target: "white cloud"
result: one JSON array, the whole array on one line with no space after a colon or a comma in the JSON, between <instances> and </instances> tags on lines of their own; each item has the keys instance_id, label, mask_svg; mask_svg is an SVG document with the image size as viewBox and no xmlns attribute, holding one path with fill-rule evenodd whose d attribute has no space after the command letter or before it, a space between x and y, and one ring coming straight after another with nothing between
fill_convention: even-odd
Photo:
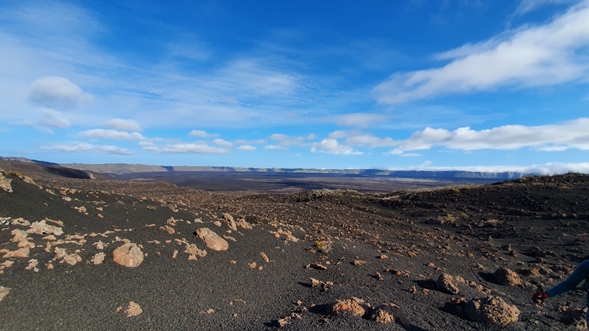
<instances>
[{"instance_id":1,"label":"white cloud","mask_svg":"<svg viewBox=\"0 0 589 331\"><path fill-rule=\"evenodd\" d=\"M367 127L375 123L381 123L387 120L386 116L380 114L364 113L355 113L351 114L347 114L338 116L335 117L335 121L338 125L345 126L355 127L360 128Z\"/></svg>"},{"instance_id":2,"label":"white cloud","mask_svg":"<svg viewBox=\"0 0 589 331\"><path fill-rule=\"evenodd\" d=\"M237 139L237 140L233 141L237 144L244 145L260 145L268 143L266 142L268 141L264 139L252 140Z\"/></svg>"},{"instance_id":3,"label":"white cloud","mask_svg":"<svg viewBox=\"0 0 589 331\"><path fill-rule=\"evenodd\" d=\"M263 149L268 150L284 150L284 151L288 150L288 147L284 146L274 145L268 145L263 147L265 148Z\"/></svg>"},{"instance_id":4,"label":"white cloud","mask_svg":"<svg viewBox=\"0 0 589 331\"><path fill-rule=\"evenodd\" d=\"M324 139L320 142L316 142L311 145L311 152L318 152L330 154L341 155L360 155L364 153L356 151L352 148L348 146L342 145L335 139Z\"/></svg>"},{"instance_id":5,"label":"white cloud","mask_svg":"<svg viewBox=\"0 0 589 331\"><path fill-rule=\"evenodd\" d=\"M193 130L187 135L192 137L207 138L214 138L220 136L217 134L210 134L203 130Z\"/></svg>"},{"instance_id":6,"label":"white cloud","mask_svg":"<svg viewBox=\"0 0 589 331\"><path fill-rule=\"evenodd\" d=\"M327 137L327 139L339 139L346 138L346 145L366 146L365 145L372 147L379 147L394 146L398 144L398 142L389 137L382 138L376 137L370 134L364 132L358 131L339 130L330 133Z\"/></svg>"},{"instance_id":7,"label":"white cloud","mask_svg":"<svg viewBox=\"0 0 589 331\"><path fill-rule=\"evenodd\" d=\"M543 6L550 5L550 4L555 5L568 4L577 2L579 0L522 0L516 9L515 12L516 15L522 15L535 10Z\"/></svg>"},{"instance_id":8,"label":"white cloud","mask_svg":"<svg viewBox=\"0 0 589 331\"><path fill-rule=\"evenodd\" d=\"M282 134L272 134L269 138L276 141L282 146L304 146L309 145L304 141L314 139L316 138L315 134L310 134L306 137L302 136L296 137L289 137L288 135Z\"/></svg>"},{"instance_id":9,"label":"white cloud","mask_svg":"<svg viewBox=\"0 0 589 331\"><path fill-rule=\"evenodd\" d=\"M409 167L404 169L390 169L393 170L411 170L434 171L451 171L453 170L479 172L516 172L537 174L544 175L564 174L570 172L586 173L589 174L589 162L581 163L567 163L551 162L544 164L538 164L527 166L506 166L502 165L496 166L473 166L449 167L431 166L432 163L428 161L421 165Z\"/></svg>"},{"instance_id":10,"label":"white cloud","mask_svg":"<svg viewBox=\"0 0 589 331\"><path fill-rule=\"evenodd\" d=\"M229 148L233 146L234 145L230 142L223 139L221 139L217 138L219 139L214 139L213 142L216 145Z\"/></svg>"},{"instance_id":11,"label":"white cloud","mask_svg":"<svg viewBox=\"0 0 589 331\"><path fill-rule=\"evenodd\" d=\"M140 140L145 139L140 133L136 132L131 133L122 131L101 129L94 129L92 130L85 131L78 133L78 136L86 138L102 139L121 140Z\"/></svg>"},{"instance_id":12,"label":"white cloud","mask_svg":"<svg viewBox=\"0 0 589 331\"><path fill-rule=\"evenodd\" d=\"M29 89L28 100L33 104L39 106L51 108L60 108L64 109L69 108L74 108L82 103L92 101L93 98L90 94L83 92L81 88L67 79L62 77L42 77L33 81Z\"/></svg>"},{"instance_id":13,"label":"white cloud","mask_svg":"<svg viewBox=\"0 0 589 331\"><path fill-rule=\"evenodd\" d=\"M134 153L126 149L115 146L109 145L94 145L86 143L74 143L72 144L62 144L48 145L39 147L40 149L47 150L54 150L63 152L74 153L80 153L103 154L111 154L130 155Z\"/></svg>"},{"instance_id":14,"label":"white cloud","mask_svg":"<svg viewBox=\"0 0 589 331\"><path fill-rule=\"evenodd\" d=\"M106 122L105 125L113 129L121 131L131 131L138 132L142 131L142 129L138 122L132 119L123 119L115 118L117 119L112 119Z\"/></svg>"},{"instance_id":15,"label":"white cloud","mask_svg":"<svg viewBox=\"0 0 589 331\"><path fill-rule=\"evenodd\" d=\"M257 148L253 146L249 145L242 145L236 148L238 150L249 151L253 151L257 150Z\"/></svg>"},{"instance_id":16,"label":"white cloud","mask_svg":"<svg viewBox=\"0 0 589 331\"><path fill-rule=\"evenodd\" d=\"M152 142L148 141L140 141L139 143L138 141L138 146L142 148L143 150L152 151L157 151L159 150L157 146Z\"/></svg>"},{"instance_id":17,"label":"white cloud","mask_svg":"<svg viewBox=\"0 0 589 331\"><path fill-rule=\"evenodd\" d=\"M67 117L60 113L54 110L50 109L41 109L41 117L37 123L41 126L61 129L72 127Z\"/></svg>"},{"instance_id":18,"label":"white cloud","mask_svg":"<svg viewBox=\"0 0 589 331\"><path fill-rule=\"evenodd\" d=\"M401 73L395 73L373 89L380 103L395 104L446 94L490 90L505 86L523 87L551 85L585 79L589 73L585 53L589 44L589 1L583 1L545 25L531 26L508 32L491 40L473 45L469 44L438 55L438 59L447 59L452 61L440 68Z\"/></svg>"},{"instance_id":19,"label":"white cloud","mask_svg":"<svg viewBox=\"0 0 589 331\"><path fill-rule=\"evenodd\" d=\"M196 142L192 143L183 143L168 145L161 150L166 153L184 153L207 154L226 154L229 152L223 148L210 146L203 142Z\"/></svg>"},{"instance_id":20,"label":"white cloud","mask_svg":"<svg viewBox=\"0 0 589 331\"><path fill-rule=\"evenodd\" d=\"M559 151L569 149L589 150L589 118L582 118L559 124L536 126L508 125L480 131L473 130L468 127L464 127L451 131L444 129L434 129L429 127L424 130L413 133L407 140L399 141L397 147L389 154L401 154L406 151L423 150L429 149L435 146L442 146L449 149L470 150L485 149L512 150L527 147L547 151Z\"/></svg>"}]
</instances>

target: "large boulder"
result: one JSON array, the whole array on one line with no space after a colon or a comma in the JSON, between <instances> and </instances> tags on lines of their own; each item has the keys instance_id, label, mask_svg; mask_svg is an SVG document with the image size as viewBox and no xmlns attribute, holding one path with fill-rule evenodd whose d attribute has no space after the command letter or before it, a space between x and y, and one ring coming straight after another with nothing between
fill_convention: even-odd
<instances>
[{"instance_id":1,"label":"large boulder","mask_svg":"<svg viewBox=\"0 0 589 331\"><path fill-rule=\"evenodd\" d=\"M125 243L125 244L117 248L113 251L113 260L117 263L125 267L134 268L140 265L143 261L144 257L143 253L140 248L136 244L132 243Z\"/></svg>"},{"instance_id":2,"label":"large boulder","mask_svg":"<svg viewBox=\"0 0 589 331\"><path fill-rule=\"evenodd\" d=\"M515 272L507 268L501 268L497 269L493 275L498 284L508 286L516 286L521 284L521 279L519 275Z\"/></svg>"},{"instance_id":3,"label":"large boulder","mask_svg":"<svg viewBox=\"0 0 589 331\"><path fill-rule=\"evenodd\" d=\"M196 234L204 241L206 246L211 249L217 251L223 251L228 250L229 246L227 241L208 228L198 228Z\"/></svg>"},{"instance_id":4,"label":"large boulder","mask_svg":"<svg viewBox=\"0 0 589 331\"><path fill-rule=\"evenodd\" d=\"M495 296L489 296L482 298L476 298L471 300L467 303L464 311L468 317L474 321L490 323L503 326L507 325L518 320L520 313L519 309L514 305L507 304L501 297Z\"/></svg>"},{"instance_id":5,"label":"large boulder","mask_svg":"<svg viewBox=\"0 0 589 331\"><path fill-rule=\"evenodd\" d=\"M436 285L439 290L450 294L457 294L460 292L459 291L458 287L454 284L454 277L448 274L444 273L437 278Z\"/></svg>"}]
</instances>

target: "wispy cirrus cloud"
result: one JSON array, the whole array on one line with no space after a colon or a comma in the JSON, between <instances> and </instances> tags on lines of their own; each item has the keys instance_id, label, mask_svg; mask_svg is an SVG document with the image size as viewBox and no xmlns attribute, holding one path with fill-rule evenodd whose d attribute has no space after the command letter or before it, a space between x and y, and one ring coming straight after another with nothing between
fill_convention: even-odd
<instances>
[{"instance_id":1,"label":"wispy cirrus cloud","mask_svg":"<svg viewBox=\"0 0 589 331\"><path fill-rule=\"evenodd\" d=\"M515 172L535 174L548 175L563 174L571 172L585 173L589 173L589 162L575 163L550 162L543 164L536 164L523 166L519 165L508 165L486 166L482 165L478 166L458 166L454 167L440 166L434 166L431 161L426 161L421 165L413 166L401 169L393 168L389 170L409 170L432 171L454 171L452 170L479 172Z\"/></svg>"},{"instance_id":2,"label":"wispy cirrus cloud","mask_svg":"<svg viewBox=\"0 0 589 331\"><path fill-rule=\"evenodd\" d=\"M185 143L173 144L167 145L161 149L162 152L167 153L183 153L206 154L226 154L230 152L227 149L218 147L211 146L203 142L194 142L192 143Z\"/></svg>"},{"instance_id":3,"label":"wispy cirrus cloud","mask_svg":"<svg viewBox=\"0 0 589 331\"><path fill-rule=\"evenodd\" d=\"M216 134L207 133L206 131L202 130L193 130L187 135L192 137L207 138L215 138L219 136L219 134L214 133Z\"/></svg>"},{"instance_id":4,"label":"wispy cirrus cloud","mask_svg":"<svg viewBox=\"0 0 589 331\"><path fill-rule=\"evenodd\" d=\"M144 139L144 136L137 132L133 132L129 133L129 132L113 130L105 129L93 129L91 130L84 131L77 134L80 137L96 139L124 140L140 140Z\"/></svg>"},{"instance_id":5,"label":"wispy cirrus cloud","mask_svg":"<svg viewBox=\"0 0 589 331\"><path fill-rule=\"evenodd\" d=\"M108 154L129 155L133 154L130 150L111 145L95 145L87 143L63 143L59 144L46 145L38 148L45 150L50 150L71 153L78 153L101 154Z\"/></svg>"},{"instance_id":6,"label":"wispy cirrus cloud","mask_svg":"<svg viewBox=\"0 0 589 331\"><path fill-rule=\"evenodd\" d=\"M249 145L241 145L236 148L237 150L248 151L253 151L257 150L257 148L253 146Z\"/></svg>"},{"instance_id":7,"label":"wispy cirrus cloud","mask_svg":"<svg viewBox=\"0 0 589 331\"><path fill-rule=\"evenodd\" d=\"M525 87L555 85L577 80L587 82L589 67L586 62L585 52L589 46L589 1L582 1L544 25L528 26L508 32L484 42L466 45L437 55L438 60L452 60L444 67L403 73L395 73L373 89L379 103L396 104L448 94L491 90L503 87Z\"/></svg>"}]
</instances>

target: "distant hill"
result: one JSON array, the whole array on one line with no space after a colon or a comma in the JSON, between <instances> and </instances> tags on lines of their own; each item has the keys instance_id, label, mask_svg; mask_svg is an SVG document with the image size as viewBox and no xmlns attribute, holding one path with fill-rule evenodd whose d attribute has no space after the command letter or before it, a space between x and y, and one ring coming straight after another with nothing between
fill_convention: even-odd
<instances>
[{"instance_id":1,"label":"distant hill","mask_svg":"<svg viewBox=\"0 0 589 331\"><path fill-rule=\"evenodd\" d=\"M98 173L111 174L117 174L165 172L230 172L253 173L279 173L286 174L290 173L309 174L327 174L350 175L372 177L377 177L382 176L387 177L410 178L416 179L420 178L437 179L476 179L499 180L515 179L535 174L516 172L483 172L461 171L428 171L365 169L315 169L293 168L252 168L230 167L196 166L166 166L131 164L62 164L60 165L69 168Z\"/></svg>"},{"instance_id":2,"label":"distant hill","mask_svg":"<svg viewBox=\"0 0 589 331\"><path fill-rule=\"evenodd\" d=\"M100 175L96 176L90 171L66 167L58 164L42 161L26 159L27 158L18 158L0 157L0 167L8 172L14 172L29 176L45 178L55 178L59 177L85 179L94 179L97 177L107 177L104 175Z\"/></svg>"}]
</instances>

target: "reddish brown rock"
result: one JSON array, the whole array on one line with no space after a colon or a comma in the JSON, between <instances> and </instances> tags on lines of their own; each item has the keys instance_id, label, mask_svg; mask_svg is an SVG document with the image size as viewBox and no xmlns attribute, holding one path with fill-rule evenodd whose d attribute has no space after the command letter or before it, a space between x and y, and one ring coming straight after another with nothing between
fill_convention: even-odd
<instances>
[{"instance_id":1,"label":"reddish brown rock","mask_svg":"<svg viewBox=\"0 0 589 331\"><path fill-rule=\"evenodd\" d=\"M370 319L382 324L394 323L396 319L395 315L399 310L400 307L392 303L387 303L389 304L384 304L376 307L372 309L369 315L369 319Z\"/></svg>"},{"instance_id":2,"label":"reddish brown rock","mask_svg":"<svg viewBox=\"0 0 589 331\"><path fill-rule=\"evenodd\" d=\"M133 268L138 267L143 261L144 257L143 253L140 248L136 244L132 243L125 243L125 244L117 248L113 251L113 260L117 263L123 266Z\"/></svg>"},{"instance_id":3,"label":"reddish brown rock","mask_svg":"<svg viewBox=\"0 0 589 331\"><path fill-rule=\"evenodd\" d=\"M132 301L130 301L128 305L128 308L124 311L127 316L128 317L132 317L140 315L143 311L141 307L136 303Z\"/></svg>"},{"instance_id":4,"label":"reddish brown rock","mask_svg":"<svg viewBox=\"0 0 589 331\"><path fill-rule=\"evenodd\" d=\"M460 293L458 288L454 283L454 278L450 275L445 273L440 275L436 281L436 285L439 290L450 294L456 294Z\"/></svg>"},{"instance_id":5,"label":"reddish brown rock","mask_svg":"<svg viewBox=\"0 0 589 331\"><path fill-rule=\"evenodd\" d=\"M519 275L513 271L507 268L501 268L497 269L493 275L498 284L508 286L516 286L521 284L521 279Z\"/></svg>"},{"instance_id":6,"label":"reddish brown rock","mask_svg":"<svg viewBox=\"0 0 589 331\"><path fill-rule=\"evenodd\" d=\"M366 315L370 308L370 305L363 300L355 297L344 300L337 300L335 304L330 305L328 311L332 314L337 315L345 313L350 313L354 316L362 316Z\"/></svg>"}]
</instances>

